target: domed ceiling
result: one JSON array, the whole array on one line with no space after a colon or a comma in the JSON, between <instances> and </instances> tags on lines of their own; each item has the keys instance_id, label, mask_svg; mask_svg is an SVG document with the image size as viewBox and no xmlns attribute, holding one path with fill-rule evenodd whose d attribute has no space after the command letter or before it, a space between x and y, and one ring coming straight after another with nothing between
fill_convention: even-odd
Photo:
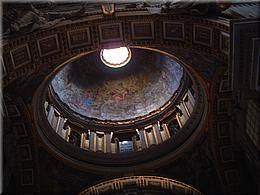
<instances>
[{"instance_id":1,"label":"domed ceiling","mask_svg":"<svg viewBox=\"0 0 260 195\"><path fill-rule=\"evenodd\" d=\"M52 89L56 96L63 104L73 111L83 116L100 120L108 120L115 121L126 120L147 115L150 113L159 109L163 106L171 99L178 88L183 74L183 68L173 59L163 54L145 49L141 49L131 48L132 53L132 57L130 61L125 67L114 69L104 65L99 56L99 52L94 52L84 56L64 66L55 76L51 82Z\"/></svg>"}]
</instances>

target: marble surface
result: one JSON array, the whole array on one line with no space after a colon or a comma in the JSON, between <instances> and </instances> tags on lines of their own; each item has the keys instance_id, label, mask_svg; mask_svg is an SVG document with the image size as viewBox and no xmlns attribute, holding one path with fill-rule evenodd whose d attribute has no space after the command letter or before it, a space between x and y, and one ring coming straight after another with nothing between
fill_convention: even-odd
<instances>
[{"instance_id":1,"label":"marble surface","mask_svg":"<svg viewBox=\"0 0 260 195\"><path fill-rule=\"evenodd\" d=\"M92 53L78 59L64 66L55 76L51 82L51 85L58 98L73 111L84 116L101 120L111 120L113 121L126 120L146 115L153 111L158 109L168 102L178 88L183 74L183 68L173 59L160 53L143 49L132 49L132 58L125 68L123 67L116 70L105 66L101 61L99 57L99 52Z\"/></svg>"}]
</instances>

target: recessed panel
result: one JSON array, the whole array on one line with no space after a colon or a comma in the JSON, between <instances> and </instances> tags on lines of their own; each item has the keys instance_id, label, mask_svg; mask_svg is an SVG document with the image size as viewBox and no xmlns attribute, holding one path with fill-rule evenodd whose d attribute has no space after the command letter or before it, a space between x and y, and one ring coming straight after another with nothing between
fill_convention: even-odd
<instances>
[{"instance_id":1,"label":"recessed panel","mask_svg":"<svg viewBox=\"0 0 260 195\"><path fill-rule=\"evenodd\" d=\"M29 169L23 169L21 173L21 185L24 186L29 186L34 185L34 172L32 168L27 168Z\"/></svg>"},{"instance_id":2,"label":"recessed panel","mask_svg":"<svg viewBox=\"0 0 260 195\"><path fill-rule=\"evenodd\" d=\"M31 147L29 144L24 144L26 145L20 145L19 147L19 151L20 159L24 161L31 160L32 160L32 156Z\"/></svg>"},{"instance_id":3,"label":"recessed panel","mask_svg":"<svg viewBox=\"0 0 260 195\"><path fill-rule=\"evenodd\" d=\"M17 123L13 124L13 126L15 130L16 134L18 138L22 137L26 137L27 135L27 131L25 127L24 123Z\"/></svg>"},{"instance_id":4,"label":"recessed panel","mask_svg":"<svg viewBox=\"0 0 260 195\"><path fill-rule=\"evenodd\" d=\"M122 29L121 23L115 23L111 24L107 24L99 25L99 28L100 40L103 44L103 42L108 42L119 41L123 40Z\"/></svg>"},{"instance_id":5,"label":"recessed panel","mask_svg":"<svg viewBox=\"0 0 260 195\"><path fill-rule=\"evenodd\" d=\"M91 44L89 28L85 28L83 29L79 29L71 31L69 31L67 32L68 38L69 47L72 48L80 47L83 46Z\"/></svg>"},{"instance_id":6,"label":"recessed panel","mask_svg":"<svg viewBox=\"0 0 260 195\"><path fill-rule=\"evenodd\" d=\"M56 35L52 35L41 39L39 40L37 40L38 47L39 51L41 57L46 56L59 52L60 49L59 48L58 38L57 33Z\"/></svg>"},{"instance_id":7,"label":"recessed panel","mask_svg":"<svg viewBox=\"0 0 260 195\"><path fill-rule=\"evenodd\" d=\"M154 26L153 22L133 22L131 23L132 31L132 38L135 39L154 39Z\"/></svg>"},{"instance_id":8,"label":"recessed panel","mask_svg":"<svg viewBox=\"0 0 260 195\"><path fill-rule=\"evenodd\" d=\"M12 105L8 105L6 106L7 110L8 117L19 117L20 115L20 113L16 105L14 104Z\"/></svg>"},{"instance_id":9,"label":"recessed panel","mask_svg":"<svg viewBox=\"0 0 260 195\"><path fill-rule=\"evenodd\" d=\"M207 46L211 46L212 42L212 29L210 28L198 25L194 25L193 28L193 35L194 43L195 43Z\"/></svg>"},{"instance_id":10,"label":"recessed panel","mask_svg":"<svg viewBox=\"0 0 260 195\"><path fill-rule=\"evenodd\" d=\"M15 49L10 52L13 65L14 69L18 68L24 65L29 63L31 60L31 58L28 45L26 44L24 45L22 45Z\"/></svg>"},{"instance_id":11,"label":"recessed panel","mask_svg":"<svg viewBox=\"0 0 260 195\"><path fill-rule=\"evenodd\" d=\"M225 53L228 54L229 52L230 43L229 34L225 33L226 32L221 32L220 35L220 50Z\"/></svg>"},{"instance_id":12,"label":"recessed panel","mask_svg":"<svg viewBox=\"0 0 260 195\"><path fill-rule=\"evenodd\" d=\"M164 35L164 39L173 40L184 40L184 25L183 23L171 22L164 22L163 25Z\"/></svg>"}]
</instances>

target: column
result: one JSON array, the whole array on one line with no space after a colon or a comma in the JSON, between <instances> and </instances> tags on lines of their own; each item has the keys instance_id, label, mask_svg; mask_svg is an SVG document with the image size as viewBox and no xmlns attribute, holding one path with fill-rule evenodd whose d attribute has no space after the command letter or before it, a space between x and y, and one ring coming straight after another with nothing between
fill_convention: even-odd
<instances>
[{"instance_id":1,"label":"column","mask_svg":"<svg viewBox=\"0 0 260 195\"><path fill-rule=\"evenodd\" d=\"M87 133L85 133L85 148L86 150L90 150L90 131L89 129ZM88 138L87 139L87 137L88 137Z\"/></svg>"},{"instance_id":2,"label":"column","mask_svg":"<svg viewBox=\"0 0 260 195\"><path fill-rule=\"evenodd\" d=\"M59 134L62 138L66 140L66 132L67 130L66 129L62 129L60 132L60 134Z\"/></svg>"},{"instance_id":3,"label":"column","mask_svg":"<svg viewBox=\"0 0 260 195\"><path fill-rule=\"evenodd\" d=\"M192 106L194 107L195 103L195 99L191 92L190 91L189 89L187 93L188 95Z\"/></svg>"},{"instance_id":4,"label":"column","mask_svg":"<svg viewBox=\"0 0 260 195\"><path fill-rule=\"evenodd\" d=\"M148 138L148 134L146 130L143 130L144 134L144 136L147 148L150 146L150 143Z\"/></svg>"},{"instance_id":5,"label":"column","mask_svg":"<svg viewBox=\"0 0 260 195\"><path fill-rule=\"evenodd\" d=\"M104 145L104 139L103 134L97 133L96 131L96 151L102 151L103 153Z\"/></svg>"},{"instance_id":6,"label":"column","mask_svg":"<svg viewBox=\"0 0 260 195\"><path fill-rule=\"evenodd\" d=\"M85 147L85 133L81 133L81 137L80 148L84 149Z\"/></svg>"},{"instance_id":7,"label":"column","mask_svg":"<svg viewBox=\"0 0 260 195\"><path fill-rule=\"evenodd\" d=\"M97 150L97 136L96 132L93 132L93 151L96 152Z\"/></svg>"},{"instance_id":8,"label":"column","mask_svg":"<svg viewBox=\"0 0 260 195\"><path fill-rule=\"evenodd\" d=\"M180 127L181 129L183 125L180 118L179 113L176 113L176 118Z\"/></svg>"},{"instance_id":9,"label":"column","mask_svg":"<svg viewBox=\"0 0 260 195\"><path fill-rule=\"evenodd\" d=\"M168 139L170 138L170 135L167 124L163 124L162 127L165 132L167 140Z\"/></svg>"},{"instance_id":10,"label":"column","mask_svg":"<svg viewBox=\"0 0 260 195\"><path fill-rule=\"evenodd\" d=\"M153 131L156 143L156 144L160 144L162 141L162 139L160 131L159 120L158 123L154 124L153 127Z\"/></svg>"},{"instance_id":11,"label":"column","mask_svg":"<svg viewBox=\"0 0 260 195\"><path fill-rule=\"evenodd\" d=\"M54 128L56 132L57 134L58 132L61 119L61 117L62 116L58 115L58 118L56 126Z\"/></svg>"},{"instance_id":12,"label":"column","mask_svg":"<svg viewBox=\"0 0 260 195\"><path fill-rule=\"evenodd\" d=\"M99 149L99 136L97 136L97 133L95 137L96 137L95 143L96 147L95 151L98 151Z\"/></svg>"},{"instance_id":13,"label":"column","mask_svg":"<svg viewBox=\"0 0 260 195\"><path fill-rule=\"evenodd\" d=\"M189 114L191 114L193 110L193 108L195 104L194 100L191 93L190 94L189 89L187 93L188 100L189 101L185 102L185 105L189 112Z\"/></svg>"},{"instance_id":14,"label":"column","mask_svg":"<svg viewBox=\"0 0 260 195\"><path fill-rule=\"evenodd\" d=\"M111 153L111 134L109 133L105 133L106 146L106 150L104 150L108 153Z\"/></svg>"},{"instance_id":15,"label":"column","mask_svg":"<svg viewBox=\"0 0 260 195\"><path fill-rule=\"evenodd\" d=\"M65 122L68 120L66 118L61 117L61 119L59 123L57 132L60 136L62 132L62 130L63 129Z\"/></svg>"},{"instance_id":16,"label":"column","mask_svg":"<svg viewBox=\"0 0 260 195\"><path fill-rule=\"evenodd\" d=\"M105 147L105 143L104 134L101 138L101 151L104 152L105 150L104 151Z\"/></svg>"},{"instance_id":17,"label":"column","mask_svg":"<svg viewBox=\"0 0 260 195\"><path fill-rule=\"evenodd\" d=\"M103 152L106 153L107 153L107 133L104 133L103 139L104 137L103 141L104 145L103 143L104 148L103 146Z\"/></svg>"},{"instance_id":18,"label":"column","mask_svg":"<svg viewBox=\"0 0 260 195\"><path fill-rule=\"evenodd\" d=\"M44 104L46 116L48 113L47 109L49 104L46 100Z\"/></svg>"},{"instance_id":19,"label":"column","mask_svg":"<svg viewBox=\"0 0 260 195\"><path fill-rule=\"evenodd\" d=\"M90 134L89 142L89 146L90 150L96 152L96 135L97 137L96 133L91 131Z\"/></svg>"},{"instance_id":20,"label":"column","mask_svg":"<svg viewBox=\"0 0 260 195\"><path fill-rule=\"evenodd\" d=\"M50 109L47 115L47 118L50 124L51 124L54 114L54 109L52 105L48 105L50 106Z\"/></svg>"},{"instance_id":21,"label":"column","mask_svg":"<svg viewBox=\"0 0 260 195\"><path fill-rule=\"evenodd\" d=\"M145 139L144 130L139 130L139 134L142 148L143 149L147 148L147 143Z\"/></svg>"},{"instance_id":22,"label":"column","mask_svg":"<svg viewBox=\"0 0 260 195\"><path fill-rule=\"evenodd\" d=\"M56 129L56 128L58 124L59 114L57 117L57 113L54 108L54 113L52 118L51 125L54 131L57 132Z\"/></svg>"},{"instance_id":23,"label":"column","mask_svg":"<svg viewBox=\"0 0 260 195\"><path fill-rule=\"evenodd\" d=\"M148 140L149 146L150 146L154 144L156 144L155 136L154 135L153 130L152 128L151 132L147 132L146 130L147 134L146 132L147 138L147 142Z\"/></svg>"},{"instance_id":24,"label":"column","mask_svg":"<svg viewBox=\"0 0 260 195\"><path fill-rule=\"evenodd\" d=\"M71 129L68 125L65 137L65 139L68 143L69 142L69 138L71 130Z\"/></svg>"},{"instance_id":25,"label":"column","mask_svg":"<svg viewBox=\"0 0 260 195\"><path fill-rule=\"evenodd\" d=\"M138 151L136 140L136 136L134 135L132 138L133 145L134 149L134 151Z\"/></svg>"},{"instance_id":26,"label":"column","mask_svg":"<svg viewBox=\"0 0 260 195\"><path fill-rule=\"evenodd\" d=\"M119 149L119 142L118 138L115 138L115 151L117 154L120 150Z\"/></svg>"},{"instance_id":27,"label":"column","mask_svg":"<svg viewBox=\"0 0 260 195\"><path fill-rule=\"evenodd\" d=\"M184 125L187 119L188 119L188 115L187 112L182 103L181 103L179 107L183 114L180 118L183 125Z\"/></svg>"},{"instance_id":28,"label":"column","mask_svg":"<svg viewBox=\"0 0 260 195\"><path fill-rule=\"evenodd\" d=\"M187 95L187 93L185 99L187 98L187 101L183 101L182 104L182 105L184 108L186 112L188 117L190 116L190 112L188 108L187 107L186 102L190 101L189 100L189 97Z\"/></svg>"}]
</instances>

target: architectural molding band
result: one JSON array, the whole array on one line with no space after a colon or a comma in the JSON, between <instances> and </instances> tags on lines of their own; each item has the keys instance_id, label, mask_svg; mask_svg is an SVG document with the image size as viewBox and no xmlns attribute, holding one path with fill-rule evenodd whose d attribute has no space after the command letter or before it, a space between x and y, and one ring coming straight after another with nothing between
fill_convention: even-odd
<instances>
[{"instance_id":1,"label":"architectural molding band","mask_svg":"<svg viewBox=\"0 0 260 195\"><path fill-rule=\"evenodd\" d=\"M198 190L186 184L172 179L155 176L132 176L128 177L123 177L110 180L99 183L79 193L79 195L88 195L107 194L111 194L121 192L126 192L129 190L133 189L137 190L141 192L143 191L147 193L158 192L156 191L163 192L172 194L179 194L179 193L187 195L202 195L202 193Z\"/></svg>"},{"instance_id":2,"label":"architectural molding band","mask_svg":"<svg viewBox=\"0 0 260 195\"><path fill-rule=\"evenodd\" d=\"M103 20L98 20L94 18L84 21L73 21L73 23L67 23L54 26L52 28L36 31L26 35L21 35L13 39L11 38L7 41L3 41L3 65L5 68L5 73L3 79L3 85L4 87L19 79L23 79L34 72L41 68L48 72L52 71L63 62L79 54L83 55L88 52L102 48L111 47L112 42L114 47L123 46L136 46L157 47L161 45L175 50L186 49L190 50L193 49L205 55L213 55L221 62L226 64L228 57L226 50L222 50L221 45L228 45L229 38L218 40L222 33L229 34L229 25L226 21L220 20L212 20L204 18L199 18L188 16L181 16L173 15L169 16L159 15L145 15L139 16L137 20L135 16L124 16L118 17L116 21L112 21L108 18L103 18ZM142 31L150 38L144 41L143 36L139 32L143 25L145 27ZM116 33L111 37L109 34L111 30ZM168 33L172 31L180 33ZM163 28L156 28L159 26L163 26Z\"/></svg>"}]
</instances>

